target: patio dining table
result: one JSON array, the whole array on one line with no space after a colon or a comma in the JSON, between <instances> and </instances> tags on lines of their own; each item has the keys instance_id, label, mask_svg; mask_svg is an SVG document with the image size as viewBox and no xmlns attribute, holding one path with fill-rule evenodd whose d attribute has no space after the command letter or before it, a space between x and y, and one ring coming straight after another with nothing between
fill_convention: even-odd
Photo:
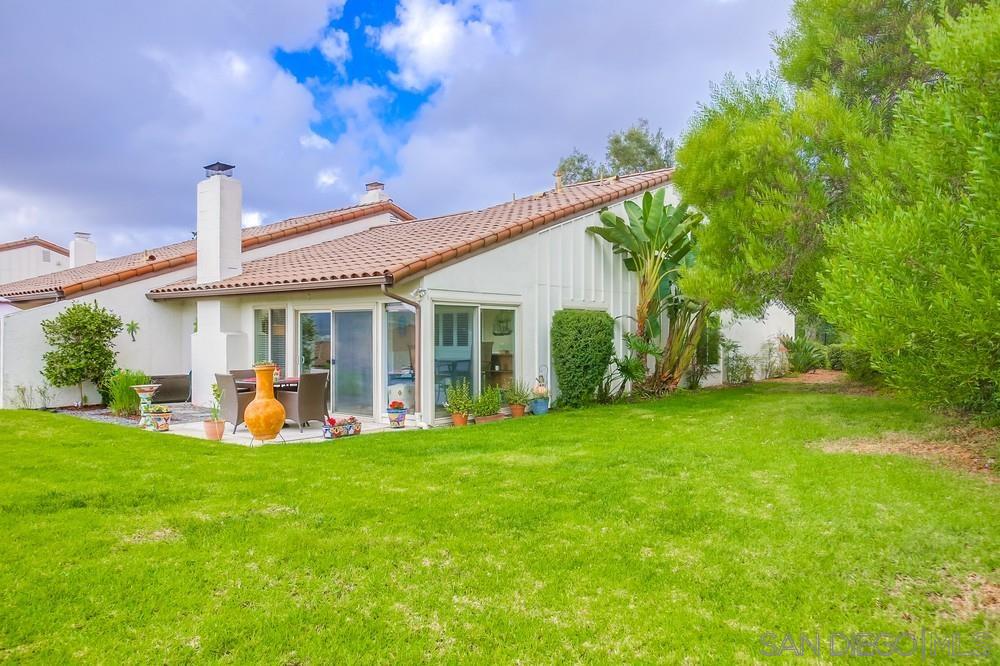
<instances>
[{"instance_id":1,"label":"patio dining table","mask_svg":"<svg viewBox=\"0 0 1000 666\"><path fill-rule=\"evenodd\" d=\"M286 377L284 378L276 378L274 381L274 386L275 390L297 390L299 382L299 377ZM256 377L248 377L250 378L241 379L236 382L238 386L249 388L256 388Z\"/></svg>"}]
</instances>

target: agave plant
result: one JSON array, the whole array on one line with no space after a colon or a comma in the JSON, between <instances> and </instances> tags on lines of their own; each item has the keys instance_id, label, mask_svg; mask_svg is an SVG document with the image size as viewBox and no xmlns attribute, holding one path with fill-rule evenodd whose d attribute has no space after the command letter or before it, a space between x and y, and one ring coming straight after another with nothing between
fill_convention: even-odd
<instances>
[{"instance_id":1,"label":"agave plant","mask_svg":"<svg viewBox=\"0 0 1000 666\"><path fill-rule=\"evenodd\" d=\"M826 360L826 353L824 347L816 341L803 337L797 338L785 337L780 341L787 351L789 367L793 372L806 373L825 366Z\"/></svg>"},{"instance_id":2,"label":"agave plant","mask_svg":"<svg viewBox=\"0 0 1000 666\"><path fill-rule=\"evenodd\" d=\"M624 219L609 210L602 211L600 216L601 226L589 226L587 231L602 238L612 244L614 253L623 255L624 264L628 270L637 274L639 290L635 316L637 335L648 340L660 334L660 316L673 294L679 269L692 248L692 229L701 222L702 216L689 210L685 203L678 206L664 204L665 190L661 189L653 193L645 192L641 207L633 201L625 201L624 206L628 219Z\"/></svg>"}]
</instances>

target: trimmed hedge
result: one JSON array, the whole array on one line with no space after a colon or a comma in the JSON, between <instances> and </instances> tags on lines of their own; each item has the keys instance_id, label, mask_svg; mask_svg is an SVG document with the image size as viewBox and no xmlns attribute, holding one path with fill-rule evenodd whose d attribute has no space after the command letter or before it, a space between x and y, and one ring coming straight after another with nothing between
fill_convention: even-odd
<instances>
[{"instance_id":1,"label":"trimmed hedge","mask_svg":"<svg viewBox=\"0 0 1000 666\"><path fill-rule=\"evenodd\" d=\"M553 364L558 384L560 405L579 406L592 399L605 373L614 351L614 319L605 312L580 310L559 310L553 316L551 332Z\"/></svg>"},{"instance_id":2,"label":"trimmed hedge","mask_svg":"<svg viewBox=\"0 0 1000 666\"><path fill-rule=\"evenodd\" d=\"M827 345L827 355L828 367L832 370L844 370L844 363L845 345L838 343Z\"/></svg>"},{"instance_id":3,"label":"trimmed hedge","mask_svg":"<svg viewBox=\"0 0 1000 666\"><path fill-rule=\"evenodd\" d=\"M845 347L843 351L843 365L844 369L852 380L872 384L877 383L881 376L879 372L872 367L870 354L866 351L851 347Z\"/></svg>"}]
</instances>

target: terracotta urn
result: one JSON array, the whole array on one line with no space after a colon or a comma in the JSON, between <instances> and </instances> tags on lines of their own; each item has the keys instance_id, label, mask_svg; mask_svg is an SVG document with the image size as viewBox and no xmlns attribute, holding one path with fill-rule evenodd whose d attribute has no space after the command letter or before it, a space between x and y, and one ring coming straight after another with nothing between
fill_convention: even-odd
<instances>
[{"instance_id":1,"label":"terracotta urn","mask_svg":"<svg viewBox=\"0 0 1000 666\"><path fill-rule=\"evenodd\" d=\"M526 405L520 404L510 404L509 407L511 414L512 418L518 418L523 417L525 413Z\"/></svg>"},{"instance_id":2,"label":"terracotta urn","mask_svg":"<svg viewBox=\"0 0 1000 666\"><path fill-rule=\"evenodd\" d=\"M275 439L284 425L286 413L284 407L274 396L274 377L277 366L273 364L261 364L254 367L256 378L256 395L253 401L245 408L244 420L254 439L261 441L269 441Z\"/></svg>"}]
</instances>

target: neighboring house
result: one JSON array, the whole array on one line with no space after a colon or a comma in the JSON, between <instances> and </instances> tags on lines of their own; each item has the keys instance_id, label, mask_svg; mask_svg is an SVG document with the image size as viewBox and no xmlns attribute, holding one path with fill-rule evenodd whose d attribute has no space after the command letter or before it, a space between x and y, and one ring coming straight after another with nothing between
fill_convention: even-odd
<instances>
[{"instance_id":1,"label":"neighboring house","mask_svg":"<svg viewBox=\"0 0 1000 666\"><path fill-rule=\"evenodd\" d=\"M126 257L0 287L0 295L30 309L0 318L0 374L4 396L17 384L38 383L44 343L40 342L39 322L53 316L70 301L94 299L141 327L135 343L123 334L118 343L120 365L156 374L193 372L193 402L207 404L214 374L272 359L286 376L312 370L330 372L330 412L382 419L389 399L402 399L418 421L429 423L443 417L446 386L466 378L474 388L542 375L558 395L550 357L549 325L554 312L565 307L607 311L627 330L635 307L636 283L607 243L584 232L605 206L624 214L622 201L671 184L670 169L558 188L476 211L417 221L389 200L378 183L369 184L368 200L359 206L240 231L241 185L228 175L213 175L198 184L198 240ZM795 329L791 316L775 308L761 322L742 322L732 330L752 343ZM69 390L59 394L68 403L76 393Z\"/></svg>"},{"instance_id":2,"label":"neighboring house","mask_svg":"<svg viewBox=\"0 0 1000 666\"><path fill-rule=\"evenodd\" d=\"M47 240L35 236L15 241L0 243L0 284L16 281L62 270L71 266L69 250Z\"/></svg>"}]
</instances>

